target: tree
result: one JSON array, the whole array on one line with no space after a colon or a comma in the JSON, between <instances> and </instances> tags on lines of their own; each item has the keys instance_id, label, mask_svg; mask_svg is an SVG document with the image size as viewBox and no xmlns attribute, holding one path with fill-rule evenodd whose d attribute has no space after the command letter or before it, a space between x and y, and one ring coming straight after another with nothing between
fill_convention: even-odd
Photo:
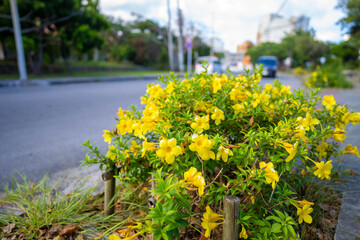
<instances>
[{"instance_id":1,"label":"tree","mask_svg":"<svg viewBox=\"0 0 360 240\"><path fill-rule=\"evenodd\" d=\"M158 64L162 67L168 66L168 60L164 60L164 53L167 57L167 50L162 49L166 46L165 38L166 40L166 28L158 26L159 24L140 15L136 15L137 17L134 21L126 22L120 19L109 18L111 25L110 29L106 32L104 36L107 40L105 45L105 49L109 55L110 59L118 61L128 60L140 65L151 65Z\"/></svg>"},{"instance_id":2,"label":"tree","mask_svg":"<svg viewBox=\"0 0 360 240\"><path fill-rule=\"evenodd\" d=\"M347 32L350 36L349 40L347 41L334 51L339 53L340 48L345 51L339 55L346 55L344 60L345 61L350 60L350 64L355 68L357 63L358 67L360 65L359 61L360 49L360 0L338 0L337 8L341 10L345 13L345 17L344 17L338 21L342 28L342 29L346 29ZM354 51L352 55L349 51L351 49ZM350 59L345 59L350 56Z\"/></svg>"},{"instance_id":3,"label":"tree","mask_svg":"<svg viewBox=\"0 0 360 240\"><path fill-rule=\"evenodd\" d=\"M76 49L81 52L87 52L95 47L101 47L103 42L98 32L108 26L107 20L99 13L98 6L98 0L90 0L86 1L78 0L54 0L50 1L42 0L18 0L18 5L24 43L25 52L29 63L35 74L40 74L44 54L51 55L54 59L54 54L63 56L64 59L68 59L72 48ZM13 41L12 32L12 27L9 2L8 0L1 0L0 13L0 30L0 40L10 46ZM58 47L54 48L55 43Z\"/></svg>"},{"instance_id":4,"label":"tree","mask_svg":"<svg viewBox=\"0 0 360 240\"><path fill-rule=\"evenodd\" d=\"M280 63L283 59L287 57L287 53L285 49L282 44L274 43L270 42L266 42L260 44L256 46L254 46L248 49L247 54L250 55L252 64L255 64L260 56L275 56L279 59Z\"/></svg>"},{"instance_id":5,"label":"tree","mask_svg":"<svg viewBox=\"0 0 360 240\"><path fill-rule=\"evenodd\" d=\"M352 68L356 68L358 64L359 52L358 50L351 41L345 41L337 44L333 44L331 48L331 53L340 59L341 59L344 64L348 67Z\"/></svg>"},{"instance_id":6,"label":"tree","mask_svg":"<svg viewBox=\"0 0 360 240\"><path fill-rule=\"evenodd\" d=\"M292 58L293 60L292 62L293 66L300 66L304 67L307 61L315 65L319 62L321 57L328 56L330 52L329 46L325 43L321 41L315 40L315 30L306 31L298 30L295 33L287 35L281 42L282 47L287 51L287 56Z\"/></svg>"},{"instance_id":7,"label":"tree","mask_svg":"<svg viewBox=\"0 0 360 240\"><path fill-rule=\"evenodd\" d=\"M338 3L336 7L344 12L346 16L339 20L337 23L341 25L343 29L347 29L349 34L354 37L358 38L360 37L359 32L360 34L360 1L358 0L338 0Z\"/></svg>"}]
</instances>

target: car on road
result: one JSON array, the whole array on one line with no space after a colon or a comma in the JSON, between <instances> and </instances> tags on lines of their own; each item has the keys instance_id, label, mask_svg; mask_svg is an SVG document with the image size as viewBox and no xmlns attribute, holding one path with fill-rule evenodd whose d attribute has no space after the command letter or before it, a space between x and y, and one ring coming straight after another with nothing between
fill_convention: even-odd
<instances>
[{"instance_id":1,"label":"car on road","mask_svg":"<svg viewBox=\"0 0 360 240\"><path fill-rule=\"evenodd\" d=\"M207 72L211 74L214 73L223 73L223 72L220 60L217 57L213 56L204 56L198 58L196 63L195 66L195 73L200 73L206 70L205 69L202 64L206 62L207 68Z\"/></svg>"},{"instance_id":2,"label":"car on road","mask_svg":"<svg viewBox=\"0 0 360 240\"><path fill-rule=\"evenodd\" d=\"M263 66L263 70L262 74L263 76L272 77L276 77L276 75L278 67L278 61L276 57L274 56L261 56L256 63L257 66L261 65Z\"/></svg>"}]
</instances>

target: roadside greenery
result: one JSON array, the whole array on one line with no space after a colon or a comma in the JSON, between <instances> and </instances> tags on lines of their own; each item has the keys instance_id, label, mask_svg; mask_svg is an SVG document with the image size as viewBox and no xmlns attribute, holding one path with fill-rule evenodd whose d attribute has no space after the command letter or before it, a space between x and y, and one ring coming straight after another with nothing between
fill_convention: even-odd
<instances>
[{"instance_id":1,"label":"roadside greenery","mask_svg":"<svg viewBox=\"0 0 360 240\"><path fill-rule=\"evenodd\" d=\"M312 87L323 88L327 87L338 88L352 88L353 86L352 82L348 81L346 77L343 73L343 70L341 66L336 64L326 64L321 67L317 66L315 70L310 73L305 82L306 87Z\"/></svg>"},{"instance_id":2,"label":"roadside greenery","mask_svg":"<svg viewBox=\"0 0 360 240\"><path fill-rule=\"evenodd\" d=\"M284 86L278 81L261 87L261 70L255 70L254 74L248 73L244 76L222 75L202 73L182 80L172 74L168 77L160 77L160 84L150 84L145 95L140 98L145 110L137 110L134 106L129 110L118 109L115 129L104 130L104 141L109 144L108 151L104 154L89 141L83 144L91 149L84 164L100 164L100 169L106 172L114 167L116 178L137 188L148 189L148 196L153 201L153 208L145 209L144 216L136 221L129 221L125 226L121 226L110 236L110 240L127 239L153 234L155 239L177 239L185 232L195 235L218 238L221 234L222 214L222 197L229 195L240 197L240 210L238 222L241 230L239 237L243 239L303 239L303 225L317 223L319 219L313 219L313 211L319 207L315 198L305 198L300 186L288 180L309 177L322 184L332 178L332 164L344 154L359 154L356 146L349 145L340 151L340 145L346 137L345 126L350 123L355 124L360 123L360 114L338 104L332 96L319 97L319 88L308 92L301 90L291 91L290 86Z\"/></svg>"},{"instance_id":3,"label":"roadside greenery","mask_svg":"<svg viewBox=\"0 0 360 240\"><path fill-rule=\"evenodd\" d=\"M268 42L262 43L249 49L247 54L251 55L251 60L254 65L260 56L268 55L275 56L282 62L285 58L290 57L292 58L292 67L305 67L307 62L314 64L320 64L320 57L328 56L330 52L330 47L324 42L315 39L315 34L314 30L308 31L297 30L295 33L289 34L278 43L272 43Z\"/></svg>"},{"instance_id":4,"label":"roadside greenery","mask_svg":"<svg viewBox=\"0 0 360 240\"><path fill-rule=\"evenodd\" d=\"M0 197L0 239L17 239L21 240L34 239L54 239L58 240L73 239L77 240L90 239L101 239L114 231L120 226L124 226L128 218L132 218L135 212L139 218L141 212L145 207L145 203L141 198L144 193L139 189L135 189L131 192L126 191L132 187L125 183L117 186L116 195L116 207L117 211L121 210L121 213L105 217L102 204L103 200L103 194L93 196L95 188L85 188L81 185L74 189L69 194L63 195L56 184L52 186L48 185L48 179L46 176L37 183L30 181L23 177L21 183L14 181L11 187L5 186L5 191ZM86 180L81 180L85 184Z\"/></svg>"}]
</instances>

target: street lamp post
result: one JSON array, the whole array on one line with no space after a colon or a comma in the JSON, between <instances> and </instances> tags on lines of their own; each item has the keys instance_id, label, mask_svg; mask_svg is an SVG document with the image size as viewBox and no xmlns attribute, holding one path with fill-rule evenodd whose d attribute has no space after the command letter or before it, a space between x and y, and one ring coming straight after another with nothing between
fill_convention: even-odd
<instances>
[{"instance_id":1,"label":"street lamp post","mask_svg":"<svg viewBox=\"0 0 360 240\"><path fill-rule=\"evenodd\" d=\"M27 77L26 67L24 53L22 41L21 29L19 21L18 10L16 0L10 0L10 5L11 9L13 26L15 39L17 54L17 59L19 72L20 78L21 81L25 81L28 80Z\"/></svg>"}]
</instances>

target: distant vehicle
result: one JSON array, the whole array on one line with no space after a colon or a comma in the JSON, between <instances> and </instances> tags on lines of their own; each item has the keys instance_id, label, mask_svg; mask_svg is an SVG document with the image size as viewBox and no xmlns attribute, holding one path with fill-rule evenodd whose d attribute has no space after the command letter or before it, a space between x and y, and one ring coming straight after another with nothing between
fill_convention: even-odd
<instances>
[{"instance_id":1,"label":"distant vehicle","mask_svg":"<svg viewBox=\"0 0 360 240\"><path fill-rule=\"evenodd\" d=\"M243 75L246 74L246 70L250 71L250 73L253 69L253 66L250 64L245 64L242 62L232 62L228 65L227 69L233 73L234 74L239 74Z\"/></svg>"},{"instance_id":2,"label":"distant vehicle","mask_svg":"<svg viewBox=\"0 0 360 240\"><path fill-rule=\"evenodd\" d=\"M257 65L263 65L263 70L262 74L263 76L276 77L276 73L278 68L278 61L276 57L274 56L260 56L256 64Z\"/></svg>"},{"instance_id":3,"label":"distant vehicle","mask_svg":"<svg viewBox=\"0 0 360 240\"><path fill-rule=\"evenodd\" d=\"M232 72L233 73L239 73L243 71L243 66L242 62L231 62L228 66L228 70Z\"/></svg>"},{"instance_id":4,"label":"distant vehicle","mask_svg":"<svg viewBox=\"0 0 360 240\"><path fill-rule=\"evenodd\" d=\"M202 56L204 57L199 57L195 65L195 73L200 73L204 71L206 71L205 70L202 65L203 62L207 62L206 63L208 67L207 68L208 73L212 74L213 73L222 73L223 71L221 65L221 64L218 58L214 56Z\"/></svg>"}]
</instances>

